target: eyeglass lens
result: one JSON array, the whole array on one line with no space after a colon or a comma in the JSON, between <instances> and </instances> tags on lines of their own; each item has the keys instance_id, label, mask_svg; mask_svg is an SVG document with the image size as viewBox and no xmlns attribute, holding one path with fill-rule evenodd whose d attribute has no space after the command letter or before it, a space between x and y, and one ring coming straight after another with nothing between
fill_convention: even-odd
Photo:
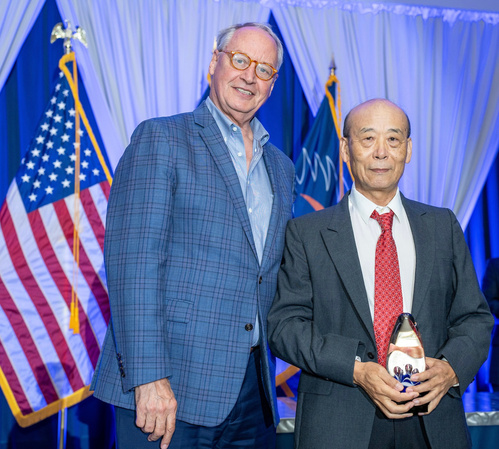
<instances>
[{"instance_id":1,"label":"eyeglass lens","mask_svg":"<svg viewBox=\"0 0 499 449\"><path fill-rule=\"evenodd\" d=\"M246 55L241 53L234 53L231 58L232 64L235 68L240 70L244 70L250 66L251 62L250 58ZM257 77L263 80L269 80L273 75L273 70L271 66L267 64L263 63L258 63L255 68L255 73Z\"/></svg>"}]
</instances>

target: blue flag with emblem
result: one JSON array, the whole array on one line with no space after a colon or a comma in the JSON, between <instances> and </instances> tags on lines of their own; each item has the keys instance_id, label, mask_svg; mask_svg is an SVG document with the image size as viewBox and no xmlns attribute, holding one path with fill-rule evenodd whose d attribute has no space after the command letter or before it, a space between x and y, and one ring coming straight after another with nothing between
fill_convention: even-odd
<instances>
[{"instance_id":1,"label":"blue flag with emblem","mask_svg":"<svg viewBox=\"0 0 499 449\"><path fill-rule=\"evenodd\" d=\"M301 152L295 163L296 175L296 189L297 197L294 206L294 215L298 216L336 204L347 190L351 187L352 179L347 169L343 170L344 163L340 160L339 149L339 141L341 134L340 128L341 116L336 110L334 99L335 95L334 90L335 85L339 86L336 76L332 73L325 87L326 93L313 124L302 146ZM338 96L338 108L340 107L339 94Z\"/></svg>"}]
</instances>

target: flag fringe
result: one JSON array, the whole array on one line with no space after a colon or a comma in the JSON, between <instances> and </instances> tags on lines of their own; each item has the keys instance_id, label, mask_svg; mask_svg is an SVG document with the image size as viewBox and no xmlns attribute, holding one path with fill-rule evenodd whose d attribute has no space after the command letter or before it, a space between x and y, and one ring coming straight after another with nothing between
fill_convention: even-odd
<instances>
[{"instance_id":1,"label":"flag fringe","mask_svg":"<svg viewBox=\"0 0 499 449\"><path fill-rule=\"evenodd\" d=\"M75 97L75 86L71 76L71 74L65 64L70 61L74 61L75 57L74 51L60 58L59 67L65 75L67 79L74 98L75 98L75 108L77 108L78 112L82 119L98 157L102 167L106 175L107 180L111 186L112 184L112 177L109 168L108 168L102 153L87 118L80 101L79 102L79 98Z\"/></svg>"},{"instance_id":2,"label":"flag fringe","mask_svg":"<svg viewBox=\"0 0 499 449\"><path fill-rule=\"evenodd\" d=\"M94 394L89 390L89 386L84 387L70 395L52 403L37 411L31 413L27 415L23 415L16 401L13 393L1 368L0 369L0 385L7 401L18 425L24 428L28 427L40 421L57 413L64 408L68 408L74 405Z\"/></svg>"},{"instance_id":3,"label":"flag fringe","mask_svg":"<svg viewBox=\"0 0 499 449\"><path fill-rule=\"evenodd\" d=\"M335 126L336 133L339 141L341 141L342 136L341 129L342 120L341 109L341 105L340 84L338 79L332 71L325 85L325 93L328 99L329 104L331 112ZM339 152L339 198L341 199L344 194L344 186L343 163L341 156L341 152ZM337 103L338 107L336 110L335 102L333 97L329 89L335 82L337 86ZM351 170L350 165L348 162L347 165L352 180L354 179Z\"/></svg>"},{"instance_id":4,"label":"flag fringe","mask_svg":"<svg viewBox=\"0 0 499 449\"><path fill-rule=\"evenodd\" d=\"M77 144L75 150L76 159L75 164L75 212L74 223L73 246L73 251L75 266L73 272L73 276L71 306L70 320L69 327L75 334L79 334L80 330L78 302L78 297L76 288L77 284L77 271L79 268L79 202L80 198L79 179L80 153L79 141L80 117L89 136L110 186L112 183L112 178L102 153L86 116L83 108L79 99L77 75L77 66L74 51L61 57L59 64L59 68L64 74L67 80L72 93L75 104L76 113L75 122L75 139ZM73 70L74 78L66 65L69 61L73 63Z\"/></svg>"}]
</instances>

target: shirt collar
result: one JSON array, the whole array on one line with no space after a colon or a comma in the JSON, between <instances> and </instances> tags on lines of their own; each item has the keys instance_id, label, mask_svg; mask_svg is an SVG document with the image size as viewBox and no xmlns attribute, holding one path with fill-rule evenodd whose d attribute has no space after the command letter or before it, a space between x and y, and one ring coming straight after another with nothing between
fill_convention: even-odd
<instances>
[{"instance_id":1,"label":"shirt collar","mask_svg":"<svg viewBox=\"0 0 499 449\"><path fill-rule=\"evenodd\" d=\"M234 126L237 131L240 131L240 128L229 120L215 105L209 97L206 100L206 104L209 110L217 124L223 136L226 141L230 137L232 132L234 132ZM269 134L259 120L254 116L250 123L253 134L254 140L258 142L263 147L269 139Z\"/></svg>"},{"instance_id":2,"label":"shirt collar","mask_svg":"<svg viewBox=\"0 0 499 449\"><path fill-rule=\"evenodd\" d=\"M394 211L394 216L400 221L404 211L399 188L398 187L394 197L388 204L387 206L378 206L367 198L356 189L354 183L352 187L349 199L352 203L353 207L357 210L363 221L367 224L374 209L380 214L386 213L390 210Z\"/></svg>"}]
</instances>

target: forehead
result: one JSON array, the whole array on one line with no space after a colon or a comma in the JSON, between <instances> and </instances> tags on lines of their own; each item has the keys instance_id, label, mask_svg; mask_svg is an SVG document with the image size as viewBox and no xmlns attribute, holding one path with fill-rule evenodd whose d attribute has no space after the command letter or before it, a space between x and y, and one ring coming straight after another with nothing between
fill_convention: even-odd
<instances>
[{"instance_id":1,"label":"forehead","mask_svg":"<svg viewBox=\"0 0 499 449\"><path fill-rule=\"evenodd\" d=\"M259 28L253 27L246 27L236 30L233 36L228 43L226 47L227 50L237 50L246 53L253 59L263 62L276 63L277 61L277 46L273 38L265 31Z\"/></svg>"},{"instance_id":2,"label":"forehead","mask_svg":"<svg viewBox=\"0 0 499 449\"><path fill-rule=\"evenodd\" d=\"M385 101L376 101L378 102L367 103L360 105L351 112L351 127L354 132L361 132L367 130L382 132L390 130L398 130L407 131L408 126L406 117L403 111L397 106L392 103Z\"/></svg>"}]
</instances>

